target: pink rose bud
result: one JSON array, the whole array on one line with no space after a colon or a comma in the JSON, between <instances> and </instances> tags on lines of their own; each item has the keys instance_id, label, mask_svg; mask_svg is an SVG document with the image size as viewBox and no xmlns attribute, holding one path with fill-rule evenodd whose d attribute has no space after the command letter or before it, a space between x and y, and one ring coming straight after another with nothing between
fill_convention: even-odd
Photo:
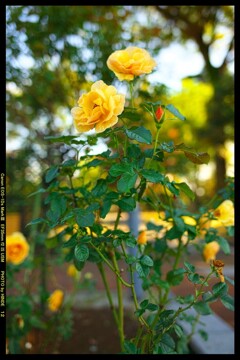
<instances>
[{"instance_id":1,"label":"pink rose bud","mask_svg":"<svg viewBox=\"0 0 240 360\"><path fill-rule=\"evenodd\" d=\"M159 106L156 111L156 113L155 111L156 118L159 122L162 118L164 113L164 109L160 106Z\"/></svg>"}]
</instances>

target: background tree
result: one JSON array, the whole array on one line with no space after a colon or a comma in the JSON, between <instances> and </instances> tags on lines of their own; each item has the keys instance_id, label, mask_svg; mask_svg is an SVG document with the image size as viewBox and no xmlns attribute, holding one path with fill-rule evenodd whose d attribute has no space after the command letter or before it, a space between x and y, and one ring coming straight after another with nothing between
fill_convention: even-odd
<instances>
[{"instance_id":1,"label":"background tree","mask_svg":"<svg viewBox=\"0 0 240 360\"><path fill-rule=\"evenodd\" d=\"M205 67L197 79L212 84L215 96L208 102L208 118L201 128L197 126L195 139L201 139L201 146L206 144L211 149L216 149L218 189L224 179L225 158L221 158L221 148L227 138L233 138L233 88L232 77L228 72L227 63L231 61L233 42L230 38L228 49L221 65L217 67L212 64L211 49L219 37L220 26L224 26L232 37L233 27L233 7L229 6L70 6L7 6L6 11L7 29L6 70L7 90L6 99L7 107L8 139L18 139L21 143L21 149L28 149L23 166L32 169L34 176L31 180L34 188L40 184L44 170L60 158L65 159L71 157L66 146L50 145L43 137L52 135L67 134L71 131L70 110L76 103L80 91L89 90L91 82L101 79L106 82L123 86L104 65L108 57L113 51L132 45L145 48L154 56L174 41L185 43L189 40L196 42L205 62ZM146 94L150 92L152 101L158 100L164 96L171 95L167 88L156 82L151 90L151 84L145 81L146 89L141 88L137 96L147 100ZM18 160L22 159L22 151L17 151L13 154L16 161L7 161L7 172L11 168L11 185L14 179L20 183L22 178L16 177ZM22 210L25 205L25 201L17 203L16 210ZM188 125L181 123L183 127ZM149 122L149 127L153 131Z\"/></svg>"},{"instance_id":2,"label":"background tree","mask_svg":"<svg viewBox=\"0 0 240 360\"><path fill-rule=\"evenodd\" d=\"M155 8L159 13L161 18L166 19L166 26L162 26L161 34L164 33L167 41L177 40L183 42L190 40L194 41L204 60L204 67L202 71L198 76L201 80L211 83L213 87L213 97L209 100L208 107L208 119L205 125L199 132L199 136L205 141L214 145L215 149L216 175L216 189L220 189L225 185L226 165L226 160L222 153L222 149L226 140L230 138L233 139L233 123L234 117L233 100L233 78L228 69L228 64L233 60L234 38L233 24L234 20L234 6L156 6ZM212 51L218 40L224 36L222 33L222 26L228 30L228 46L221 62L217 66L214 62Z\"/></svg>"}]
</instances>

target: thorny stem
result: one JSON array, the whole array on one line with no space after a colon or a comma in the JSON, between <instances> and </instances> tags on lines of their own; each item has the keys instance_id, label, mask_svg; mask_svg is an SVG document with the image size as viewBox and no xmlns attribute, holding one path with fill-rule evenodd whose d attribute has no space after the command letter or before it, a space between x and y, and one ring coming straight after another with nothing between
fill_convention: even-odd
<instances>
[{"instance_id":1,"label":"thorny stem","mask_svg":"<svg viewBox=\"0 0 240 360\"><path fill-rule=\"evenodd\" d=\"M122 285L120 280L118 276L117 278L117 284L118 304L118 329L120 340L121 345L121 349L123 350L124 336L124 317L123 300ZM119 274L119 268L116 257L115 251L114 251L112 256L112 260L114 268L117 274L118 272ZM118 226L120 219L121 213L121 209L119 208L118 210L117 217L115 221L114 230L116 230Z\"/></svg>"},{"instance_id":2,"label":"thorny stem","mask_svg":"<svg viewBox=\"0 0 240 360\"><path fill-rule=\"evenodd\" d=\"M115 308L113 302L111 294L109 287L109 285L107 281L105 271L103 266L102 263L99 263L98 266L103 282L106 290L106 292L110 306L111 310L112 310L113 314L117 327L119 327L119 325L118 316Z\"/></svg>"},{"instance_id":3,"label":"thorny stem","mask_svg":"<svg viewBox=\"0 0 240 360\"><path fill-rule=\"evenodd\" d=\"M119 273L106 258L98 248L91 242L90 243L91 245L97 252L103 260L108 266L116 275L119 279L125 286L130 288L132 286L128 283L123 279L122 278Z\"/></svg>"}]
</instances>

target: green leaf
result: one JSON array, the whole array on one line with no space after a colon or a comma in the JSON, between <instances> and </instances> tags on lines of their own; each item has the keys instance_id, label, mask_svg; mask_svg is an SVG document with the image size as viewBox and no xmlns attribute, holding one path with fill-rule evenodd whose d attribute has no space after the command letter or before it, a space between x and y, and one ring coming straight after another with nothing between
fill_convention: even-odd
<instances>
[{"instance_id":1,"label":"green leaf","mask_svg":"<svg viewBox=\"0 0 240 360\"><path fill-rule=\"evenodd\" d=\"M234 311L234 298L231 296L227 294L223 296L220 299L223 305L229 310Z\"/></svg>"},{"instance_id":2,"label":"green leaf","mask_svg":"<svg viewBox=\"0 0 240 360\"><path fill-rule=\"evenodd\" d=\"M171 192L176 196L180 195L179 194L179 190L175 187L175 183L173 182L165 182L165 184L169 191Z\"/></svg>"},{"instance_id":3,"label":"green leaf","mask_svg":"<svg viewBox=\"0 0 240 360\"><path fill-rule=\"evenodd\" d=\"M171 104L167 104L165 108L174 115L174 116L183 121L186 120L186 117L181 114L178 109L174 108L176 107Z\"/></svg>"},{"instance_id":4,"label":"green leaf","mask_svg":"<svg viewBox=\"0 0 240 360\"><path fill-rule=\"evenodd\" d=\"M84 262L88 259L89 255L89 250L87 246L86 245L78 244L75 247L74 251L74 255L77 260L77 261Z\"/></svg>"},{"instance_id":5,"label":"green leaf","mask_svg":"<svg viewBox=\"0 0 240 360\"><path fill-rule=\"evenodd\" d=\"M43 321L39 319L36 315L31 315L29 319L30 324L35 328L41 329L45 330L47 328L47 324Z\"/></svg>"},{"instance_id":6,"label":"green leaf","mask_svg":"<svg viewBox=\"0 0 240 360\"><path fill-rule=\"evenodd\" d=\"M77 234L74 234L70 239L62 244L62 246L63 248L72 247L76 245L77 241Z\"/></svg>"},{"instance_id":7,"label":"green leaf","mask_svg":"<svg viewBox=\"0 0 240 360\"><path fill-rule=\"evenodd\" d=\"M38 218L34 219L28 223L27 223L25 227L32 225L35 225L41 223L47 223L47 221L45 219L41 218Z\"/></svg>"},{"instance_id":8,"label":"green leaf","mask_svg":"<svg viewBox=\"0 0 240 360\"><path fill-rule=\"evenodd\" d=\"M231 252L230 247L228 241L224 238L220 236L219 235L216 239L216 240L219 244L225 254L229 255Z\"/></svg>"},{"instance_id":9,"label":"green leaf","mask_svg":"<svg viewBox=\"0 0 240 360\"><path fill-rule=\"evenodd\" d=\"M208 339L208 333L205 331L201 329L199 329L198 332L200 336L201 336L204 341L207 341Z\"/></svg>"},{"instance_id":10,"label":"green leaf","mask_svg":"<svg viewBox=\"0 0 240 360\"><path fill-rule=\"evenodd\" d=\"M173 310L164 310L159 316L159 320L155 328L158 334L159 333L160 333L167 328L173 323L173 314L176 312Z\"/></svg>"},{"instance_id":11,"label":"green leaf","mask_svg":"<svg viewBox=\"0 0 240 360\"><path fill-rule=\"evenodd\" d=\"M129 129L125 129L125 132L127 136L131 139L135 140L141 143L151 144L152 142L152 136L150 131L143 127L133 127Z\"/></svg>"},{"instance_id":12,"label":"green leaf","mask_svg":"<svg viewBox=\"0 0 240 360\"><path fill-rule=\"evenodd\" d=\"M62 142L66 144L69 144L70 145L72 141L73 140L79 137L80 136L56 136L58 137L51 136L47 136L43 138L46 140L48 140L54 143L57 142ZM82 140L81 139L81 143L83 144L86 142Z\"/></svg>"},{"instance_id":13,"label":"green leaf","mask_svg":"<svg viewBox=\"0 0 240 360\"><path fill-rule=\"evenodd\" d=\"M155 183L162 183L164 180L164 175L163 175L157 171L150 169L142 169L141 172L142 176L148 181Z\"/></svg>"},{"instance_id":14,"label":"green leaf","mask_svg":"<svg viewBox=\"0 0 240 360\"><path fill-rule=\"evenodd\" d=\"M138 317L140 317L143 313L144 315L145 310L146 309L139 309L135 311L134 314Z\"/></svg>"},{"instance_id":15,"label":"green leaf","mask_svg":"<svg viewBox=\"0 0 240 360\"><path fill-rule=\"evenodd\" d=\"M226 281L227 281L232 285L234 286L234 280L225 275L224 277Z\"/></svg>"},{"instance_id":16,"label":"green leaf","mask_svg":"<svg viewBox=\"0 0 240 360\"><path fill-rule=\"evenodd\" d=\"M135 172L131 171L133 172L126 173L122 175L117 184L117 187L118 191L122 193L127 192L134 187L136 181L138 176Z\"/></svg>"},{"instance_id":17,"label":"green leaf","mask_svg":"<svg viewBox=\"0 0 240 360\"><path fill-rule=\"evenodd\" d=\"M167 274L167 280L170 284L170 285L174 286L179 285L182 281L184 277L184 273L187 271L183 268L178 268L180 269L170 270Z\"/></svg>"},{"instance_id":18,"label":"green leaf","mask_svg":"<svg viewBox=\"0 0 240 360\"><path fill-rule=\"evenodd\" d=\"M121 209L121 210L129 212L127 211L133 211L136 206L136 202L134 198L130 197L123 197L123 198L117 201L116 203Z\"/></svg>"},{"instance_id":19,"label":"green leaf","mask_svg":"<svg viewBox=\"0 0 240 360\"><path fill-rule=\"evenodd\" d=\"M188 185L186 183L182 182L183 183L174 183L175 187L179 188L181 191L185 193L185 195L187 195L190 199L191 200L193 201L195 199L195 195Z\"/></svg>"},{"instance_id":20,"label":"green leaf","mask_svg":"<svg viewBox=\"0 0 240 360\"><path fill-rule=\"evenodd\" d=\"M100 212L100 216L101 218L105 218L108 213L110 210L112 203L112 201L110 200L105 200L102 205Z\"/></svg>"},{"instance_id":21,"label":"green leaf","mask_svg":"<svg viewBox=\"0 0 240 360\"><path fill-rule=\"evenodd\" d=\"M149 300L147 299L143 300L140 304L140 306L142 309L146 309L148 304L149 304Z\"/></svg>"},{"instance_id":22,"label":"green leaf","mask_svg":"<svg viewBox=\"0 0 240 360\"><path fill-rule=\"evenodd\" d=\"M78 261L75 257L73 261L73 262L77 270L80 271L84 268L86 262L80 261Z\"/></svg>"},{"instance_id":23,"label":"green leaf","mask_svg":"<svg viewBox=\"0 0 240 360\"><path fill-rule=\"evenodd\" d=\"M88 227L93 225L95 219L94 214L86 209L77 209L75 210L76 216L76 221L80 228L81 227Z\"/></svg>"},{"instance_id":24,"label":"green leaf","mask_svg":"<svg viewBox=\"0 0 240 360\"><path fill-rule=\"evenodd\" d=\"M199 164L208 164L210 157L208 153L199 153L195 151L190 147L188 147L183 143L180 144L175 146L175 150L179 150L183 151L186 157L194 163Z\"/></svg>"},{"instance_id":25,"label":"green leaf","mask_svg":"<svg viewBox=\"0 0 240 360\"><path fill-rule=\"evenodd\" d=\"M62 167L71 167L76 165L78 161L73 159L68 159L70 160L67 160L62 163Z\"/></svg>"},{"instance_id":26,"label":"green leaf","mask_svg":"<svg viewBox=\"0 0 240 360\"><path fill-rule=\"evenodd\" d=\"M95 159L93 160L85 165L87 166L85 167L90 168L91 167L95 167L103 163L103 160L97 159Z\"/></svg>"},{"instance_id":27,"label":"green leaf","mask_svg":"<svg viewBox=\"0 0 240 360\"><path fill-rule=\"evenodd\" d=\"M210 157L208 153L198 153L184 152L185 156L192 162L196 164L208 164L210 159Z\"/></svg>"},{"instance_id":28,"label":"green leaf","mask_svg":"<svg viewBox=\"0 0 240 360\"><path fill-rule=\"evenodd\" d=\"M224 295L228 292L228 288L227 284L223 282L218 282L220 283L216 283L212 288L213 295L217 297L222 297Z\"/></svg>"},{"instance_id":29,"label":"green leaf","mask_svg":"<svg viewBox=\"0 0 240 360\"><path fill-rule=\"evenodd\" d=\"M45 181L48 183L52 181L53 179L57 177L59 169L58 166L53 166L51 167L47 170L47 171L45 175Z\"/></svg>"},{"instance_id":30,"label":"green leaf","mask_svg":"<svg viewBox=\"0 0 240 360\"><path fill-rule=\"evenodd\" d=\"M169 153L173 152L175 148L174 143L175 142L172 141L168 142L162 142L160 146L159 145L158 150L164 151L168 153Z\"/></svg>"},{"instance_id":31,"label":"green leaf","mask_svg":"<svg viewBox=\"0 0 240 360\"><path fill-rule=\"evenodd\" d=\"M123 346L124 344L124 350L129 354L137 354L137 349L135 345L131 342L127 340L125 340Z\"/></svg>"},{"instance_id":32,"label":"green leaf","mask_svg":"<svg viewBox=\"0 0 240 360\"><path fill-rule=\"evenodd\" d=\"M201 284L202 282L199 274L195 273L189 273L191 274L187 274L187 277L189 281L195 284Z\"/></svg>"},{"instance_id":33,"label":"green leaf","mask_svg":"<svg viewBox=\"0 0 240 360\"><path fill-rule=\"evenodd\" d=\"M184 261L184 265L187 269L189 272L195 272L195 266L186 261Z\"/></svg>"},{"instance_id":34,"label":"green leaf","mask_svg":"<svg viewBox=\"0 0 240 360\"><path fill-rule=\"evenodd\" d=\"M134 256L129 255L125 258L127 259L125 260L127 264L131 265L132 264L136 262L137 260L138 259Z\"/></svg>"},{"instance_id":35,"label":"green leaf","mask_svg":"<svg viewBox=\"0 0 240 360\"><path fill-rule=\"evenodd\" d=\"M103 179L99 179L97 182L96 186L92 189L92 194L93 196L98 198L106 193L107 189L107 185L105 180Z\"/></svg>"},{"instance_id":36,"label":"green leaf","mask_svg":"<svg viewBox=\"0 0 240 360\"><path fill-rule=\"evenodd\" d=\"M127 237L126 239L124 239L127 246L133 248L135 247L137 243L136 239L132 236Z\"/></svg>"},{"instance_id":37,"label":"green leaf","mask_svg":"<svg viewBox=\"0 0 240 360\"><path fill-rule=\"evenodd\" d=\"M166 232L166 238L169 240L177 239L182 236L182 235L184 231L180 231L178 227L175 224L173 227Z\"/></svg>"},{"instance_id":38,"label":"green leaf","mask_svg":"<svg viewBox=\"0 0 240 360\"><path fill-rule=\"evenodd\" d=\"M140 263L136 263L136 270L140 277L140 278L144 278L148 276L149 272L150 271L148 266L141 265Z\"/></svg>"},{"instance_id":39,"label":"green leaf","mask_svg":"<svg viewBox=\"0 0 240 360\"><path fill-rule=\"evenodd\" d=\"M212 313L212 311L208 304L202 301L200 301L196 302L193 306L193 307L196 311L198 314L203 315L208 315Z\"/></svg>"},{"instance_id":40,"label":"green leaf","mask_svg":"<svg viewBox=\"0 0 240 360\"><path fill-rule=\"evenodd\" d=\"M148 222L147 225L147 230L156 230L154 231L158 232L163 229L163 226L161 225L155 225L154 223L150 222Z\"/></svg>"},{"instance_id":41,"label":"green leaf","mask_svg":"<svg viewBox=\"0 0 240 360\"><path fill-rule=\"evenodd\" d=\"M147 265L145 266L152 267L154 265L153 261L149 256L145 255L140 259L140 263L143 265Z\"/></svg>"},{"instance_id":42,"label":"green leaf","mask_svg":"<svg viewBox=\"0 0 240 360\"><path fill-rule=\"evenodd\" d=\"M167 333L165 333L161 338L160 342L159 343L159 347L161 351L157 353L167 354L171 354L175 348L175 343L172 337Z\"/></svg>"},{"instance_id":43,"label":"green leaf","mask_svg":"<svg viewBox=\"0 0 240 360\"><path fill-rule=\"evenodd\" d=\"M155 311L157 311L159 307L158 305L151 303L149 303L146 308L148 310L152 312Z\"/></svg>"},{"instance_id":44,"label":"green leaf","mask_svg":"<svg viewBox=\"0 0 240 360\"><path fill-rule=\"evenodd\" d=\"M207 293L202 294L202 298L204 302L213 302L217 301L218 298L213 295L210 291L205 292Z\"/></svg>"},{"instance_id":45,"label":"green leaf","mask_svg":"<svg viewBox=\"0 0 240 360\"><path fill-rule=\"evenodd\" d=\"M177 324L176 323L173 327L174 330L177 336L180 338L182 337L184 333L183 334L183 330L181 326Z\"/></svg>"},{"instance_id":46,"label":"green leaf","mask_svg":"<svg viewBox=\"0 0 240 360\"><path fill-rule=\"evenodd\" d=\"M132 168L132 164L130 164L123 162L124 163L116 164L112 165L110 169L109 170L109 174L114 177L118 177L127 172L131 172L133 170Z\"/></svg>"}]
</instances>

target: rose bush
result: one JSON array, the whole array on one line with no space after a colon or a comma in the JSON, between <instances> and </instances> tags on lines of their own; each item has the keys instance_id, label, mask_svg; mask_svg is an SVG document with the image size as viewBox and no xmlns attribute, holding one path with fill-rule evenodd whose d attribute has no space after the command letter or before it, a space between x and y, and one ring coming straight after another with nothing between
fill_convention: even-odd
<instances>
[{"instance_id":1,"label":"rose bush","mask_svg":"<svg viewBox=\"0 0 240 360\"><path fill-rule=\"evenodd\" d=\"M198 165L207 164L210 158L207 153L199 153L184 144L176 144L172 141L164 142L160 140L160 132L165 122L174 119L183 121L186 119L173 104L163 104L160 100L156 102L144 101L135 109L133 95L134 77L150 73L157 64L146 50L134 47L114 52L108 57L107 66L115 73L119 80L126 80L130 86L130 95L125 104L125 95L119 94L116 88L99 80L92 85L90 92L83 94L78 101L79 106L72 109L73 123L80 134L72 136L46 137L49 141L65 143L76 155L58 164L54 164L47 169L45 176L46 187L40 189L45 195L45 204L49 206L45 217L32 220L32 224L40 223L49 229L62 228L62 232L57 235L57 242L51 244L51 249L68 249L64 259L71 264L68 275L73 276L73 265L80 273L88 261L95 264L100 273L119 336L122 353L138 354L189 353L187 346L193 334L200 317L211 313L211 303L219 299L228 309L234 310L233 299L228 293L229 285L233 284L232 280L223 274L224 263L215 257L220 248L226 255L230 253L229 241L220 235L217 228L206 226L207 222L217 218L230 234L233 232L233 204L229 204L230 190L218 194L211 204L202 207L195 213L186 207L195 199L195 194L187 183L171 180L165 172L164 163L166 154L182 151L188 161ZM122 212L132 212L137 206L144 205L155 212L157 220L147 222L137 236L121 228L120 223ZM138 324L138 329L134 338L128 340L125 333L124 318L123 286L131 291L133 312ZM191 261L189 248L194 248L202 254L209 267L208 275L199 274ZM178 310L171 309L171 289L181 283L185 277L189 282L189 295L174 297L179 304ZM191 321L185 315L185 320L190 322L192 332L185 334L178 322L189 308L194 308L196 315ZM106 273L106 267L116 279L118 304L114 304ZM90 155L89 148L93 144L97 144L99 138L105 142L107 150L96 155ZM113 227L107 227L102 221L113 208L117 209ZM144 295L144 299L138 299L134 281L135 273L141 279ZM145 119L147 113L156 127L152 132L146 128ZM100 167L99 177L87 177L89 169ZM95 129L95 134L86 134L82 139L81 134ZM162 191L155 192L153 186L157 184ZM80 157L80 150L87 145L87 149ZM202 328L201 332L206 340L207 335ZM170 270L165 271L165 265L170 265ZM120 262L124 264L126 272L120 266ZM86 274L84 281L90 281ZM189 200L185 204L184 198Z\"/></svg>"}]
</instances>

